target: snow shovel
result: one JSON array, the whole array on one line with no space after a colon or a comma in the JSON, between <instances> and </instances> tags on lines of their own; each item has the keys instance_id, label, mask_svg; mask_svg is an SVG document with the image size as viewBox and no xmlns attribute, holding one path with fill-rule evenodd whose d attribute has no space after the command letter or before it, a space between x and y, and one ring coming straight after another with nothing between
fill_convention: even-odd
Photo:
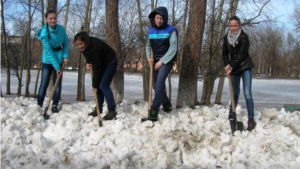
<instances>
[{"instance_id":1,"label":"snow shovel","mask_svg":"<svg viewBox=\"0 0 300 169\"><path fill-rule=\"evenodd\" d=\"M50 103L51 103L55 90L61 78L63 72L64 66L64 62L61 68L62 72L61 70L61 74L59 74L54 85L49 97L49 98L46 104L46 107L45 107L43 116L45 120L48 120L50 116L51 115L47 115L47 111L48 111Z\"/></svg>"},{"instance_id":2,"label":"snow shovel","mask_svg":"<svg viewBox=\"0 0 300 169\"><path fill-rule=\"evenodd\" d=\"M99 127L102 127L102 120L101 119L99 105L97 95L97 91L93 91L94 95L94 99L96 104L96 109L99 123ZM93 77L93 71L92 66L90 66L90 70L91 78Z\"/></svg>"},{"instance_id":3,"label":"snow shovel","mask_svg":"<svg viewBox=\"0 0 300 169\"><path fill-rule=\"evenodd\" d=\"M232 84L232 80L230 75L228 78L229 82L230 92L231 102L233 117L233 118L228 120L230 120L230 125L232 133L233 136L237 128L239 131L243 131L244 129L243 122L241 122L237 121L236 112L236 110L234 96Z\"/></svg>"},{"instance_id":4,"label":"snow shovel","mask_svg":"<svg viewBox=\"0 0 300 169\"><path fill-rule=\"evenodd\" d=\"M149 83L149 87L148 91L149 89L148 102L148 117L150 117L150 113L152 102L152 88L153 82L152 84L153 80L153 64L151 64L150 67L150 76ZM147 118L143 118L142 117L141 122L147 121L149 119ZM153 52L151 49L151 59L153 59Z\"/></svg>"}]
</instances>

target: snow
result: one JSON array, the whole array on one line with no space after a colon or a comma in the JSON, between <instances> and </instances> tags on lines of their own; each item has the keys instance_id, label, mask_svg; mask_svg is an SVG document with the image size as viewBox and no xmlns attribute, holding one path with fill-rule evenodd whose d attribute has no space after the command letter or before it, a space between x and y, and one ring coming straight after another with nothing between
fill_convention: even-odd
<instances>
[{"instance_id":1,"label":"snow","mask_svg":"<svg viewBox=\"0 0 300 169\"><path fill-rule=\"evenodd\" d=\"M45 121L42 115L43 110L37 106L35 98L18 97L5 95L1 100L1 168L85 168L110 168L114 169L141 168L147 169L154 168L160 169L165 168L187 169L198 168L233 168L237 169L250 168L300 168L300 111L288 112L282 107L286 103L300 103L299 80L273 79L253 79L253 93L255 105L255 119L257 123L256 129L252 131L235 132L235 136L231 135L228 118L229 96L227 80L224 87L223 105L198 106L194 109L187 107L173 110L171 113L159 112L159 122L147 121L141 124L140 119L148 115L147 102L142 101L142 77L137 74L125 74L125 98L122 104L117 106L117 119L112 121L103 121L103 126L99 127L97 117L86 116L95 106L90 84L90 76L86 75L86 102L76 102L76 92L77 75L73 72L64 72L62 99L59 106L60 111L57 115L48 110L51 119ZM244 104L242 92L240 97L241 103L236 110L239 117L247 128L247 111ZM178 83L178 76L172 76L172 102L175 106ZM16 91L16 81L12 76L12 84L11 91ZM6 78L2 71L1 83L4 89ZM203 84L199 82L198 89L200 96ZM105 105L102 116L108 112ZM36 75L33 70L32 80Z\"/></svg>"}]
</instances>

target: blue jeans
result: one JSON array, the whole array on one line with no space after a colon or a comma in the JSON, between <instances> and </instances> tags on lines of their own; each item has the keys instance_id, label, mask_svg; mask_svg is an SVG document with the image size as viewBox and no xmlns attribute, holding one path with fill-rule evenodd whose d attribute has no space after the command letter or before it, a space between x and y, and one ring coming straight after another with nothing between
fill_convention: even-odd
<instances>
[{"instance_id":1,"label":"blue jeans","mask_svg":"<svg viewBox=\"0 0 300 169\"><path fill-rule=\"evenodd\" d=\"M102 109L104 101L104 96L105 98L107 103L107 107L109 111L115 111L116 106L115 103L114 97L112 91L110 87L110 85L116 72L118 64L118 60L117 59L114 63L107 65L104 69L97 92L98 102L100 111L102 112Z\"/></svg>"},{"instance_id":2,"label":"blue jeans","mask_svg":"<svg viewBox=\"0 0 300 169\"><path fill-rule=\"evenodd\" d=\"M43 105L43 104L45 97L47 88L49 84L50 78L53 71L54 71L53 84L54 85L56 81L57 77L56 71L52 65L53 64L44 64L43 62L42 67L41 83L39 88L38 95L37 103L41 108ZM58 85L54 92L52 105L56 105L57 106L58 104L61 91L61 82L62 76L61 78Z\"/></svg>"},{"instance_id":3,"label":"blue jeans","mask_svg":"<svg viewBox=\"0 0 300 169\"><path fill-rule=\"evenodd\" d=\"M157 111L158 111L161 105L161 104L165 107L171 105L169 98L167 96L165 88L165 82L167 77L171 70L173 66L173 63L169 63L167 64L162 64L162 66L157 70L156 71L154 67L153 70L153 87L155 92L155 96L153 100L153 102L151 108Z\"/></svg>"},{"instance_id":4,"label":"blue jeans","mask_svg":"<svg viewBox=\"0 0 300 169\"><path fill-rule=\"evenodd\" d=\"M240 90L240 80L242 77L243 83L243 87L244 97L245 97L248 114L248 118L254 118L254 103L253 101L251 87L252 89L252 71L250 68L249 70L245 70L245 71L238 75L231 75L232 79L232 83L234 95L235 104L237 104L234 106L237 106L239 98ZM232 114L232 107L230 104L230 110L229 114Z\"/></svg>"}]
</instances>

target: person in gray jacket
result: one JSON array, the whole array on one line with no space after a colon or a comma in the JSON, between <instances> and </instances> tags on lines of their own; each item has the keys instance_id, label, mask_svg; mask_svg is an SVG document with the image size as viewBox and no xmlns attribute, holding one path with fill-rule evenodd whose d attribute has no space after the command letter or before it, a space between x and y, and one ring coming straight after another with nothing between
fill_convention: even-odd
<instances>
[{"instance_id":1,"label":"person in gray jacket","mask_svg":"<svg viewBox=\"0 0 300 169\"><path fill-rule=\"evenodd\" d=\"M146 53L148 60L149 65L154 64L153 75L153 80L154 84L153 87L155 91L155 97L154 97L149 115L148 120L157 121L158 112L161 105L163 105L163 110L169 113L172 109L172 105L169 98L167 97L165 89L165 81L168 75L173 67L173 65L176 60L178 49L178 32L176 28L168 24L168 10L164 7L158 7L148 15L151 23L151 26L148 32L148 41L146 47ZM151 49L152 49L154 57L152 60L150 57Z\"/></svg>"}]
</instances>

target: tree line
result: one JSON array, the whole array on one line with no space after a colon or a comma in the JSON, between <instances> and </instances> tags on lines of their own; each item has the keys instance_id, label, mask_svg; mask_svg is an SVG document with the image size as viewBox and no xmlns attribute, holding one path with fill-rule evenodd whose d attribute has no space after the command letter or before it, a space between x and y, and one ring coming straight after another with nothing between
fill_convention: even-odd
<instances>
[{"instance_id":1,"label":"tree line","mask_svg":"<svg viewBox=\"0 0 300 169\"><path fill-rule=\"evenodd\" d=\"M255 1L247 0L172 0L168 1L158 0L49 0L1 0L1 67L5 68L7 77L5 94L11 94L10 86L11 71L18 78L18 86L17 95L21 95L23 75L26 75L25 80L24 96L29 97L31 92L32 96L36 96L36 88L38 81L42 48L40 42L34 38L36 32L45 23L44 18L45 11L52 9L56 10L58 14L58 23L65 27L69 37L70 60L68 67L75 67L78 72L77 101L85 100L85 89L84 82L86 70L84 57L76 48L73 43L73 36L80 31L87 31L91 35L104 40L115 50L120 60L118 68L111 87L115 97L116 103L122 103L124 96L124 64L128 60L137 59L143 66L141 73L143 78L143 91L144 101L148 99L149 68L145 61L146 59L145 47L147 39L147 34L150 23L148 17L150 12L159 6L167 6L169 13L169 23L177 28L179 33L179 50L176 64L179 74L179 83L176 108L187 106L193 107L199 104L210 105L215 82L219 82L214 103L220 105L222 96L225 77L222 59L222 40L227 31L228 19L235 14L242 19L243 27L250 39L250 53L255 65L253 70L254 76L259 76L293 78L300 78L300 40L299 36L300 24L300 7L297 1L288 1L295 4L294 15L290 17L294 27L288 29L277 24L276 16L270 15L270 0ZM37 65L37 79L31 79L30 70ZM171 75L169 75L168 83L169 97L171 93ZM35 84L35 91L29 91L29 85ZM203 83L203 89L197 89L197 83ZM197 96L197 90L202 90L202 96ZM246 9L252 7L251 12Z\"/></svg>"}]
</instances>

